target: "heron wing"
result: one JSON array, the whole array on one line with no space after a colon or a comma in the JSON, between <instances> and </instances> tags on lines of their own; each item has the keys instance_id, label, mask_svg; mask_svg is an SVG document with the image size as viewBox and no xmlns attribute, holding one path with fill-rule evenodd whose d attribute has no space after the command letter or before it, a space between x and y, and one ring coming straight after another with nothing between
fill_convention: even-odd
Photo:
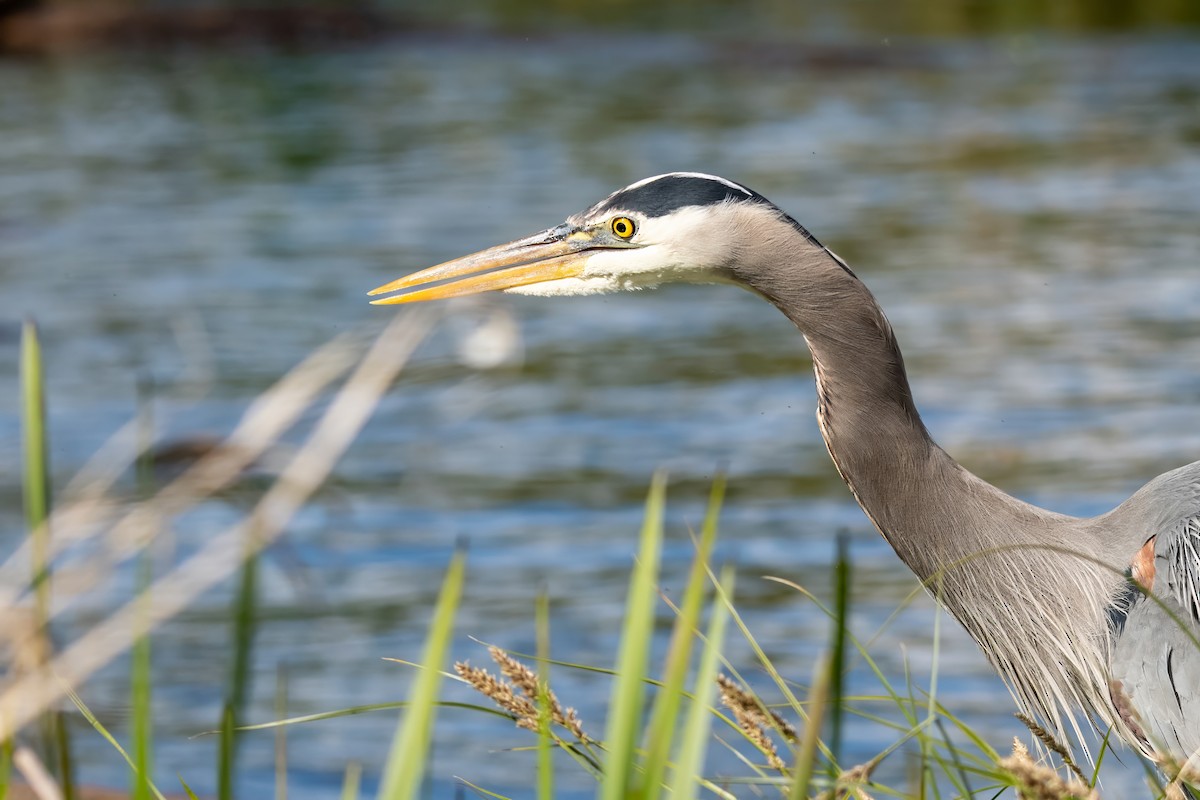
<instances>
[{"instance_id":1,"label":"heron wing","mask_svg":"<svg viewBox=\"0 0 1200 800\"><path fill-rule=\"evenodd\" d=\"M1194 638L1200 626L1185 621L1185 628L1172 617L1178 614L1178 607L1169 599L1160 604L1143 598L1134 604L1115 643L1111 666L1112 676L1110 691L1114 708L1142 745L1143 752L1156 760L1166 757L1181 764L1200 748L1200 652Z\"/></svg>"},{"instance_id":2,"label":"heron wing","mask_svg":"<svg viewBox=\"0 0 1200 800\"><path fill-rule=\"evenodd\" d=\"M1148 594L1134 591L1115 635L1111 663L1110 693L1114 709L1148 754L1157 758L1165 756L1182 763L1200 748L1200 461L1158 477L1139 493L1147 508L1170 508L1166 513L1131 562L1132 577Z\"/></svg>"},{"instance_id":3,"label":"heron wing","mask_svg":"<svg viewBox=\"0 0 1200 800\"><path fill-rule=\"evenodd\" d=\"M1112 664L1112 700L1118 713L1143 744L1144 752L1156 758L1167 756L1181 762L1200 748L1200 507L1158 531L1133 561L1133 576L1152 596L1136 595L1115 643Z\"/></svg>"}]
</instances>

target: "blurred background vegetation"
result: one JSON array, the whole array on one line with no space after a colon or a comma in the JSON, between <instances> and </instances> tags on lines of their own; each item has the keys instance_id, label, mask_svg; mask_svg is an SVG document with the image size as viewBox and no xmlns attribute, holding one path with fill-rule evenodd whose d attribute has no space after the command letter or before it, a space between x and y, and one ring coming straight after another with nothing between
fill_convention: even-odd
<instances>
[{"instance_id":1,"label":"blurred background vegetation","mask_svg":"<svg viewBox=\"0 0 1200 800\"><path fill-rule=\"evenodd\" d=\"M580 2L573 0L499 0L446 4L430 0L343 2L336 0L268 0L252 3L193 0L5 0L0 3L0 40L9 51L28 51L97 46L106 43L162 44L168 40L223 41L251 38L292 43L370 38L401 31L488 30L504 34L557 33L583 25L603 30L736 36L815 37L969 37L1026 32L1088 33L1124 33L1200 25L1200 10L1190 0L1073 0L1045 4L1030 0L955 0L940 2L866 0L740 3L729 0L638 2L631 0Z\"/></svg>"}]
</instances>

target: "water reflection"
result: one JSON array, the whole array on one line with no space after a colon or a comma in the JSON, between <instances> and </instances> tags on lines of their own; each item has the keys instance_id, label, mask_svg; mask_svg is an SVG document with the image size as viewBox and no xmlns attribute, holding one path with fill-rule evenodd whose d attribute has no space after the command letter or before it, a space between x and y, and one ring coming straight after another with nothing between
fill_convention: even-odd
<instances>
[{"instance_id":1,"label":"water reflection","mask_svg":"<svg viewBox=\"0 0 1200 800\"><path fill-rule=\"evenodd\" d=\"M906 352L917 398L938 440L972 469L1031 500L1071 513L1098 512L1159 471L1196 459L1200 283L1195 278L1200 175L1200 43L1193 38L963 40L920 44L907 67L815 68L810 60L748 59L733 45L643 34L543 39L405 40L339 52L199 51L0 63L0 290L6 322L32 312L47 336L55 474L61 481L134 409L137 378L150 374L166 388L156 410L168 436L227 430L251 397L315 346L340 331L379 327L387 312L365 306L364 291L400 273L552 224L627 181L669 169L701 169L743 180L788 209L854 265L886 307ZM550 301L496 297L461 306L466 321L442 327L264 571L266 603L253 716L268 719L276 665L287 664L296 713L396 699L410 676L379 657L415 655L442 568L456 538L472 540L471 577L455 655L481 657L466 634L531 651L533 595L544 586L553 598L555 653L589 665L609 663L648 475L663 465L674 475L665 585L680 585L687 557L685 529L700 522L709 476L724 467L731 479L720 557L738 562L745 617L786 674L808 676L825 624L799 596L756 577L776 573L827 595L832 533L849 531L860 570L856 628L869 634L914 590L912 579L850 501L817 437L807 355L794 329L769 306L731 289L681 287L633 296ZM163 776L180 770L203 793L212 743L187 738L215 721L225 660L227 593L215 593L156 640ZM530 761L497 750L515 741L507 725L449 712L439 721L436 795L459 773L502 793L525 784ZM294 796L326 796L349 758L376 768L393 719L367 716L293 730ZM1016 733L1008 698L974 646L949 622L941 652L941 697L1002 746ZM875 655L890 675L929 673L932 608L921 596L876 643ZM237 491L178 524L185 552L249 500ZM558 690L597 728L606 688L589 676L562 672ZM119 663L88 687L87 700L120 728L127 672ZM481 369L468 341L474 324L500 319L513 354ZM20 530L15 459L2 459L0 521L11 549ZM270 742L249 738L244 791L258 797L271 784ZM106 746L82 736L86 778L110 784L125 780ZM16 392L0 393L0 449L17 452ZM886 744L878 727L855 722L848 732L854 754L870 755ZM75 621L85 625L129 588L125 579ZM0 375L15 376L15 349L4 339ZM1127 788L1139 779L1120 772L1108 785ZM749 648L735 643L730 655L751 664Z\"/></svg>"}]
</instances>

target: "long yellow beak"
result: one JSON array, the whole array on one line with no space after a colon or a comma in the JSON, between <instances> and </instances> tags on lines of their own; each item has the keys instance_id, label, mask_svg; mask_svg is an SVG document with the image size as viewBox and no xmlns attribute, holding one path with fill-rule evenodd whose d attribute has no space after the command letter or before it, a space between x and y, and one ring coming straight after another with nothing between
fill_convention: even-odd
<instances>
[{"instance_id":1,"label":"long yellow beak","mask_svg":"<svg viewBox=\"0 0 1200 800\"><path fill-rule=\"evenodd\" d=\"M412 290L370 302L381 305L409 303L508 289L548 281L581 276L586 252L594 242L591 234L562 225L525 238L491 248L420 271L378 287L367 294L372 296L405 290Z\"/></svg>"}]
</instances>

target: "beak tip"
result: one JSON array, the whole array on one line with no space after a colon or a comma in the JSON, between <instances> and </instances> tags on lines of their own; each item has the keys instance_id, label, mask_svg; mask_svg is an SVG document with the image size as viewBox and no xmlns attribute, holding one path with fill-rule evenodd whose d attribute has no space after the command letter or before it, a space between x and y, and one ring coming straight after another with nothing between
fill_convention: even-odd
<instances>
[{"instance_id":1,"label":"beak tip","mask_svg":"<svg viewBox=\"0 0 1200 800\"><path fill-rule=\"evenodd\" d=\"M367 301L373 305L402 304L474 294L485 291L501 291L516 287L569 277L578 277L582 268L580 261L586 248L576 241L568 241L559 234L557 228L542 233L437 265L403 277L368 291L366 296L390 295Z\"/></svg>"},{"instance_id":2,"label":"beak tip","mask_svg":"<svg viewBox=\"0 0 1200 800\"><path fill-rule=\"evenodd\" d=\"M392 293L407 287L411 282L412 275L410 275L376 287L367 292L367 296L375 296Z\"/></svg>"}]
</instances>

